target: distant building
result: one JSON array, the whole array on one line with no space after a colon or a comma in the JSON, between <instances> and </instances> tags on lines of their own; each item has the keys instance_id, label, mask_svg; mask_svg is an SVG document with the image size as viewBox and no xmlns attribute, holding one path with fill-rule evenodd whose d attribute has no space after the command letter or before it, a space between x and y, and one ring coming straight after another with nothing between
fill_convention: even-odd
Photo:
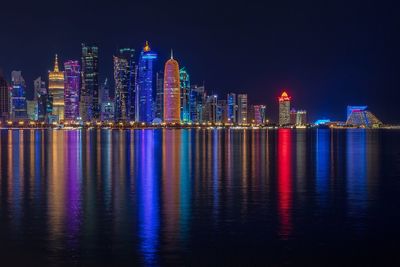
<instances>
[{"instance_id":1,"label":"distant building","mask_svg":"<svg viewBox=\"0 0 400 267\"><path fill-rule=\"evenodd\" d=\"M114 116L115 112L115 109L114 102L110 100L108 101L103 101L101 105L101 120L104 121L111 121L115 120Z\"/></svg>"},{"instance_id":2,"label":"distant building","mask_svg":"<svg viewBox=\"0 0 400 267\"><path fill-rule=\"evenodd\" d=\"M64 100L64 74L63 72L59 70L58 56L56 54L55 57L54 67L53 71L50 71L48 76L49 82L49 88L48 92L51 96L53 100L53 111L52 109L53 115L54 115L58 116L59 120L63 120L64 118L65 105Z\"/></svg>"},{"instance_id":3,"label":"distant building","mask_svg":"<svg viewBox=\"0 0 400 267\"><path fill-rule=\"evenodd\" d=\"M45 81L43 81L41 77L38 77L38 78L34 80L34 100L38 101L37 102L37 105L38 121L42 121L41 122L45 121L47 113L47 105L49 96L46 88L46 84Z\"/></svg>"},{"instance_id":4,"label":"distant building","mask_svg":"<svg viewBox=\"0 0 400 267\"><path fill-rule=\"evenodd\" d=\"M80 66L78 61L71 61L64 62L65 86L65 120L70 121L77 121L80 116L79 111L80 75L81 75L80 70Z\"/></svg>"},{"instance_id":5,"label":"distant building","mask_svg":"<svg viewBox=\"0 0 400 267\"><path fill-rule=\"evenodd\" d=\"M298 126L303 126L307 125L307 114L306 110L298 110L296 113L296 121L295 125Z\"/></svg>"},{"instance_id":6,"label":"distant building","mask_svg":"<svg viewBox=\"0 0 400 267\"><path fill-rule=\"evenodd\" d=\"M136 99L136 111L135 113L136 121L140 122L151 123L154 118L153 107L154 103L153 96L153 63L157 58L157 54L153 51L151 49L147 41L140 55L138 66L137 80Z\"/></svg>"},{"instance_id":7,"label":"distant building","mask_svg":"<svg viewBox=\"0 0 400 267\"><path fill-rule=\"evenodd\" d=\"M296 125L297 113L296 109L292 108L290 111L290 125Z\"/></svg>"},{"instance_id":8,"label":"distant building","mask_svg":"<svg viewBox=\"0 0 400 267\"><path fill-rule=\"evenodd\" d=\"M207 122L213 123L217 122L218 101L218 96L216 95L210 95L206 97L204 120Z\"/></svg>"},{"instance_id":9,"label":"distant building","mask_svg":"<svg viewBox=\"0 0 400 267\"><path fill-rule=\"evenodd\" d=\"M227 105L228 105L227 109L228 115L227 113L228 119L228 121L231 123L236 123L237 119L237 111L236 94L234 93L229 93L227 96Z\"/></svg>"},{"instance_id":10,"label":"distant building","mask_svg":"<svg viewBox=\"0 0 400 267\"><path fill-rule=\"evenodd\" d=\"M190 120L194 123L200 123L204 121L205 98L205 86L192 85L190 91L190 97L189 95L190 104L189 102L190 108Z\"/></svg>"},{"instance_id":11,"label":"distant building","mask_svg":"<svg viewBox=\"0 0 400 267\"><path fill-rule=\"evenodd\" d=\"M99 84L98 47L93 45L88 45L82 44L82 57L81 80L80 105L80 114L83 121L87 121L96 120L100 118L99 93Z\"/></svg>"},{"instance_id":12,"label":"distant building","mask_svg":"<svg viewBox=\"0 0 400 267\"><path fill-rule=\"evenodd\" d=\"M382 122L373 114L371 112L367 110L367 106L348 106L347 109L348 113L348 117L345 125L352 126L371 128L378 127L382 125ZM350 115L349 113L350 110Z\"/></svg>"},{"instance_id":13,"label":"distant building","mask_svg":"<svg viewBox=\"0 0 400 267\"><path fill-rule=\"evenodd\" d=\"M28 100L27 103L27 111L28 119L33 121L37 121L38 119L38 101L36 100Z\"/></svg>"},{"instance_id":14,"label":"distant building","mask_svg":"<svg viewBox=\"0 0 400 267\"><path fill-rule=\"evenodd\" d=\"M254 112L254 123L260 125L266 124L266 106L264 105L255 105L253 106Z\"/></svg>"},{"instance_id":15,"label":"distant building","mask_svg":"<svg viewBox=\"0 0 400 267\"><path fill-rule=\"evenodd\" d=\"M228 117L228 109L227 100L218 100L217 113L217 122L226 123L228 123L229 122Z\"/></svg>"},{"instance_id":16,"label":"distant building","mask_svg":"<svg viewBox=\"0 0 400 267\"><path fill-rule=\"evenodd\" d=\"M9 118L10 108L10 88L7 82L1 73L0 74L0 120L5 120Z\"/></svg>"},{"instance_id":17,"label":"distant building","mask_svg":"<svg viewBox=\"0 0 400 267\"><path fill-rule=\"evenodd\" d=\"M118 55L114 57L114 69L115 91L115 119L118 121L124 121L130 119L134 120L135 116L135 94L136 90L135 85L136 71L136 67L134 59L135 50L130 48L123 48L125 49L120 49Z\"/></svg>"},{"instance_id":18,"label":"distant building","mask_svg":"<svg viewBox=\"0 0 400 267\"><path fill-rule=\"evenodd\" d=\"M156 95L155 114L155 118L159 119L162 121L164 117L164 73L161 71L156 73Z\"/></svg>"},{"instance_id":19,"label":"distant building","mask_svg":"<svg viewBox=\"0 0 400 267\"><path fill-rule=\"evenodd\" d=\"M248 99L247 94L238 94L238 100L237 98L238 104L238 112L237 119L238 117L237 123L240 124L247 124L248 122Z\"/></svg>"},{"instance_id":20,"label":"distant building","mask_svg":"<svg viewBox=\"0 0 400 267\"><path fill-rule=\"evenodd\" d=\"M279 98L279 125L283 126L291 124L290 123L290 105L291 99L286 92L283 92L281 96Z\"/></svg>"},{"instance_id":21,"label":"distant building","mask_svg":"<svg viewBox=\"0 0 400 267\"><path fill-rule=\"evenodd\" d=\"M181 120L181 95L180 78L179 65L177 61L173 59L173 56L171 52L171 58L166 62L164 70L164 122L169 123L179 123Z\"/></svg>"},{"instance_id":22,"label":"distant building","mask_svg":"<svg viewBox=\"0 0 400 267\"><path fill-rule=\"evenodd\" d=\"M190 122L190 77L186 69L181 67L180 72L180 85L181 97L180 101L181 105L181 121L185 123Z\"/></svg>"},{"instance_id":23,"label":"distant building","mask_svg":"<svg viewBox=\"0 0 400 267\"><path fill-rule=\"evenodd\" d=\"M11 119L15 120L20 119L27 119L27 113L26 90L26 86L25 81L21 74L21 71L13 71L11 75L12 77L12 87L10 97L11 107Z\"/></svg>"}]
</instances>

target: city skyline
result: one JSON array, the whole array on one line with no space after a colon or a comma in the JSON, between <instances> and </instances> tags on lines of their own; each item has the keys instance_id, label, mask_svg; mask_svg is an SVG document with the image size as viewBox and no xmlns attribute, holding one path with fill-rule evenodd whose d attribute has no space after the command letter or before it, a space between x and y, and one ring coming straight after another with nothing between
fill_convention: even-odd
<instances>
[{"instance_id":1,"label":"city skyline","mask_svg":"<svg viewBox=\"0 0 400 267\"><path fill-rule=\"evenodd\" d=\"M393 14L395 8L389 4L378 4L371 0L359 4L340 1L326 5L304 1L300 3L251 3L241 6L220 2L211 6L207 1L201 5L178 5L163 3L131 3L122 1L124 8L115 7L109 8L107 4L97 1L95 6L87 2L83 5L72 5L56 11L48 1L37 3L22 1L24 8L16 10L10 2L2 6L3 15L1 19L3 37L10 41L0 44L0 65L9 82L11 70L23 70L29 88L32 81L39 76L44 77L51 68L54 54L59 54L60 60L74 59L80 52L80 43L97 44L101 49L99 56L100 80L112 80L113 66L112 57L119 48L132 47L139 52L144 40L150 40L154 50L160 54L157 69L162 69L162 65L169 56L170 49L174 48L177 57L190 70L192 83L204 84L216 93L224 95L230 92L248 93L250 102L261 100L269 107L275 105L275 97L279 96L283 87L307 110L311 120L326 117L336 120L343 118L343 106L368 104L386 123L398 123L399 111L393 112L386 107L395 105L400 96L397 64L400 54L397 48L400 42L396 32L398 17ZM21 26L29 18L35 31L30 32ZM180 19L168 18L170 10L180 14ZM134 18L127 21L129 10L138 10ZM112 18L116 12L123 21L102 18ZM277 110L271 109L272 117L277 117ZM58 23L51 23L53 17L56 13ZM74 20L70 21L71 14L76 14ZM379 94L380 90L385 90L385 94Z\"/></svg>"}]
</instances>

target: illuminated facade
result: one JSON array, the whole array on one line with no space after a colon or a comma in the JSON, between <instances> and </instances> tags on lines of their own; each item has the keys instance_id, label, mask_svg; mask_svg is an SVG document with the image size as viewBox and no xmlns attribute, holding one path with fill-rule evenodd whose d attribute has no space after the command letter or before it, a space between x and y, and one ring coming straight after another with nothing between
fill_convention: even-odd
<instances>
[{"instance_id":1,"label":"illuminated facade","mask_svg":"<svg viewBox=\"0 0 400 267\"><path fill-rule=\"evenodd\" d=\"M9 86L7 82L0 72L0 120L5 120L9 118L10 106L10 101Z\"/></svg>"},{"instance_id":2,"label":"illuminated facade","mask_svg":"<svg viewBox=\"0 0 400 267\"><path fill-rule=\"evenodd\" d=\"M80 78L80 65L78 61L68 61L64 63L65 85L65 121L76 121L79 116L79 100Z\"/></svg>"},{"instance_id":3,"label":"illuminated facade","mask_svg":"<svg viewBox=\"0 0 400 267\"><path fill-rule=\"evenodd\" d=\"M157 72L156 75L156 101L155 114L155 118L159 119L162 121L164 117L163 113L164 107L164 73L162 72Z\"/></svg>"},{"instance_id":4,"label":"illuminated facade","mask_svg":"<svg viewBox=\"0 0 400 267\"><path fill-rule=\"evenodd\" d=\"M238 94L238 118L237 123L240 124L244 124L248 123L248 98L247 94Z\"/></svg>"},{"instance_id":5,"label":"illuminated facade","mask_svg":"<svg viewBox=\"0 0 400 267\"><path fill-rule=\"evenodd\" d=\"M180 80L180 76L179 65L177 61L173 59L173 56L171 52L171 58L166 62L164 70L164 122L169 123L179 123L181 120L181 97Z\"/></svg>"},{"instance_id":6,"label":"illuminated facade","mask_svg":"<svg viewBox=\"0 0 400 267\"><path fill-rule=\"evenodd\" d=\"M189 97L190 101L189 106L190 104L190 118L191 122L196 123L200 123L204 121L205 98L205 85L201 86L193 85L192 87L191 85L190 95Z\"/></svg>"},{"instance_id":7,"label":"illuminated facade","mask_svg":"<svg viewBox=\"0 0 400 267\"><path fill-rule=\"evenodd\" d=\"M154 120L153 107L153 63L157 58L157 54L153 51L151 49L147 41L140 55L138 67L137 81L136 98L136 102L135 115L136 121L141 122L150 123Z\"/></svg>"},{"instance_id":8,"label":"illuminated facade","mask_svg":"<svg viewBox=\"0 0 400 267\"><path fill-rule=\"evenodd\" d=\"M98 58L98 46L88 46L82 43L82 63L81 76L82 82L80 98L80 114L83 121L87 121L96 120L100 118L99 96L99 81Z\"/></svg>"},{"instance_id":9,"label":"illuminated facade","mask_svg":"<svg viewBox=\"0 0 400 267\"><path fill-rule=\"evenodd\" d=\"M135 72L136 68L134 58L135 50L130 48L124 48L120 49L118 55L114 57L114 69L115 91L115 119L118 121L124 121L135 118L135 91L136 93L135 84Z\"/></svg>"},{"instance_id":10,"label":"illuminated facade","mask_svg":"<svg viewBox=\"0 0 400 267\"><path fill-rule=\"evenodd\" d=\"M285 125L289 125L290 123L290 103L291 99L286 92L283 92L281 96L278 98L279 102L279 125L283 126Z\"/></svg>"},{"instance_id":11,"label":"illuminated facade","mask_svg":"<svg viewBox=\"0 0 400 267\"><path fill-rule=\"evenodd\" d=\"M190 122L190 77L186 69L181 67L180 72L180 79L181 97L180 101L181 105L181 121L185 123Z\"/></svg>"},{"instance_id":12,"label":"illuminated facade","mask_svg":"<svg viewBox=\"0 0 400 267\"><path fill-rule=\"evenodd\" d=\"M254 123L259 125L267 123L266 122L266 106L264 105L255 105L253 106L254 114Z\"/></svg>"},{"instance_id":13,"label":"illuminated facade","mask_svg":"<svg viewBox=\"0 0 400 267\"><path fill-rule=\"evenodd\" d=\"M54 67L53 71L50 71L48 76L49 80L49 88L48 92L52 98L53 104L52 102L53 107L52 111L53 115L58 116L59 121L64 119L64 111L65 107L64 100L64 74L63 72L59 70L58 57L59 56L55 55L55 60Z\"/></svg>"},{"instance_id":14,"label":"illuminated facade","mask_svg":"<svg viewBox=\"0 0 400 267\"><path fill-rule=\"evenodd\" d=\"M296 126L305 126L307 123L307 111L305 110L298 110L296 113Z\"/></svg>"},{"instance_id":15,"label":"illuminated facade","mask_svg":"<svg viewBox=\"0 0 400 267\"><path fill-rule=\"evenodd\" d=\"M347 109L348 113L348 117L346 121L346 125L351 126L370 128L378 127L382 125L382 122L373 114L369 111L367 110L367 106L348 106Z\"/></svg>"},{"instance_id":16,"label":"illuminated facade","mask_svg":"<svg viewBox=\"0 0 400 267\"><path fill-rule=\"evenodd\" d=\"M10 96L11 110L11 119L27 119L27 111L26 90L26 86L24 78L22 76L21 71L13 71L11 75L12 77L12 87Z\"/></svg>"},{"instance_id":17,"label":"illuminated facade","mask_svg":"<svg viewBox=\"0 0 400 267\"><path fill-rule=\"evenodd\" d=\"M34 80L34 90L35 94L33 99L37 101L37 106L38 120L40 121L44 121L46 117L47 112L46 114L47 109L46 108L48 97L45 81L43 81L41 77L38 77L38 78Z\"/></svg>"},{"instance_id":18,"label":"illuminated facade","mask_svg":"<svg viewBox=\"0 0 400 267\"><path fill-rule=\"evenodd\" d=\"M228 121L231 123L236 123L237 104L236 103L236 94L234 93L229 93L227 96L227 105L228 105L227 109L228 115L227 113L228 119Z\"/></svg>"}]
</instances>

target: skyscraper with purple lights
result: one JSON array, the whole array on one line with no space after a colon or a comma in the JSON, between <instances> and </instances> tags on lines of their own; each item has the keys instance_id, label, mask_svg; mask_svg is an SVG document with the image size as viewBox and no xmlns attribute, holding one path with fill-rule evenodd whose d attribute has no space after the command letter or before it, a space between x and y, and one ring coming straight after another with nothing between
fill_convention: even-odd
<instances>
[{"instance_id":1,"label":"skyscraper with purple lights","mask_svg":"<svg viewBox=\"0 0 400 267\"><path fill-rule=\"evenodd\" d=\"M65 77L64 76L65 87L64 85L65 90L64 94L65 100L64 98L65 104L65 121L76 121L79 116L79 99L80 77L81 73L80 72L80 66L79 61L73 61L71 60L64 63L64 69L65 69L64 73Z\"/></svg>"}]
</instances>

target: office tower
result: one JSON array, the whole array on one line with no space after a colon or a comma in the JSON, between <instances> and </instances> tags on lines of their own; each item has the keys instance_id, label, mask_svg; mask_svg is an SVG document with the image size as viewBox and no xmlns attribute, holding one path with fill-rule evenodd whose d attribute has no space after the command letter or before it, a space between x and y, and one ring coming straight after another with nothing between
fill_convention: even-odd
<instances>
[{"instance_id":1,"label":"office tower","mask_svg":"<svg viewBox=\"0 0 400 267\"><path fill-rule=\"evenodd\" d=\"M64 74L63 72L59 70L58 60L58 56L56 55L55 54L54 70L49 72L48 80L49 78L49 88L48 92L51 96L53 100L53 115L58 116L59 121L64 119L64 106L65 108L64 101Z\"/></svg>"},{"instance_id":2,"label":"office tower","mask_svg":"<svg viewBox=\"0 0 400 267\"><path fill-rule=\"evenodd\" d=\"M298 110L296 113L296 125L299 126L303 126L307 124L307 114L306 110Z\"/></svg>"},{"instance_id":3,"label":"office tower","mask_svg":"<svg viewBox=\"0 0 400 267\"><path fill-rule=\"evenodd\" d=\"M15 120L18 119L27 119L27 113L26 90L26 86L25 81L21 74L21 71L12 71L12 87L10 96L11 108L11 118Z\"/></svg>"},{"instance_id":4,"label":"office tower","mask_svg":"<svg viewBox=\"0 0 400 267\"><path fill-rule=\"evenodd\" d=\"M114 65L115 96L115 119L118 121L124 121L135 118L135 87L136 67L134 59L135 50L130 48L124 48L119 50L117 55L113 57Z\"/></svg>"},{"instance_id":5,"label":"office tower","mask_svg":"<svg viewBox=\"0 0 400 267\"><path fill-rule=\"evenodd\" d=\"M98 56L98 46L88 46L82 43L82 59L81 78L82 83L80 95L80 114L83 121L87 121L96 120L100 118L99 96L99 79Z\"/></svg>"},{"instance_id":6,"label":"office tower","mask_svg":"<svg viewBox=\"0 0 400 267\"><path fill-rule=\"evenodd\" d=\"M27 115L29 120L33 121L37 121L38 119L38 101L36 100L27 100Z\"/></svg>"},{"instance_id":7,"label":"office tower","mask_svg":"<svg viewBox=\"0 0 400 267\"><path fill-rule=\"evenodd\" d=\"M248 123L248 99L247 94L238 94L238 119L237 123L240 124L244 124Z\"/></svg>"},{"instance_id":8,"label":"office tower","mask_svg":"<svg viewBox=\"0 0 400 267\"><path fill-rule=\"evenodd\" d=\"M136 108L135 115L136 121L140 122L151 123L153 120L154 115L153 114L153 63L157 58L157 54L153 51L151 49L147 41L140 55L137 73L137 78L136 101Z\"/></svg>"},{"instance_id":9,"label":"office tower","mask_svg":"<svg viewBox=\"0 0 400 267\"><path fill-rule=\"evenodd\" d=\"M279 102L279 124L280 126L289 125L290 123L290 103L291 99L286 92L283 92L281 96L278 98Z\"/></svg>"},{"instance_id":10,"label":"office tower","mask_svg":"<svg viewBox=\"0 0 400 267\"><path fill-rule=\"evenodd\" d=\"M199 123L203 122L204 117L205 101L205 86L203 85L204 86L193 85L191 87L189 99L190 101L189 106L190 104L190 120L194 123Z\"/></svg>"},{"instance_id":11,"label":"office tower","mask_svg":"<svg viewBox=\"0 0 400 267\"><path fill-rule=\"evenodd\" d=\"M262 125L266 123L266 106L264 105L255 105L253 106L254 122L255 124Z\"/></svg>"},{"instance_id":12,"label":"office tower","mask_svg":"<svg viewBox=\"0 0 400 267\"><path fill-rule=\"evenodd\" d=\"M99 91L99 103L101 103L109 101L111 99L110 94L110 87L108 78L105 78L104 82L102 83L101 83Z\"/></svg>"},{"instance_id":13,"label":"office tower","mask_svg":"<svg viewBox=\"0 0 400 267\"><path fill-rule=\"evenodd\" d=\"M225 123L229 122L228 117L228 109L227 100L218 100L217 111L217 117L216 121L218 122Z\"/></svg>"},{"instance_id":14,"label":"office tower","mask_svg":"<svg viewBox=\"0 0 400 267\"><path fill-rule=\"evenodd\" d=\"M292 125L296 125L296 122L297 112L293 107L290 111L290 124Z\"/></svg>"},{"instance_id":15,"label":"office tower","mask_svg":"<svg viewBox=\"0 0 400 267\"><path fill-rule=\"evenodd\" d=\"M237 108L236 99L236 94L234 93L230 93L227 95L228 115L228 121L231 123L236 123L237 120L236 119Z\"/></svg>"},{"instance_id":16,"label":"office tower","mask_svg":"<svg viewBox=\"0 0 400 267\"><path fill-rule=\"evenodd\" d=\"M34 80L34 98L37 102L37 111L38 121L44 121L46 116L46 108L48 96L45 81L43 81L41 77L38 77L38 78Z\"/></svg>"},{"instance_id":17,"label":"office tower","mask_svg":"<svg viewBox=\"0 0 400 267\"><path fill-rule=\"evenodd\" d=\"M181 121L185 123L190 122L190 77L185 67L184 67L180 69L180 90L181 96L180 100L181 104Z\"/></svg>"},{"instance_id":18,"label":"office tower","mask_svg":"<svg viewBox=\"0 0 400 267\"><path fill-rule=\"evenodd\" d=\"M38 77L38 78L34 80L34 100L37 100L40 95L48 94L47 93L46 85L45 81L43 81L41 77Z\"/></svg>"},{"instance_id":19,"label":"office tower","mask_svg":"<svg viewBox=\"0 0 400 267\"><path fill-rule=\"evenodd\" d=\"M205 109L204 120L208 122L213 123L217 122L217 118L218 100L218 96L216 95L211 95L206 97Z\"/></svg>"},{"instance_id":20,"label":"office tower","mask_svg":"<svg viewBox=\"0 0 400 267\"><path fill-rule=\"evenodd\" d=\"M180 78L179 65L177 61L173 59L173 55L171 51L171 58L166 62L164 70L164 122L169 123L179 123L181 120L181 107Z\"/></svg>"},{"instance_id":21,"label":"office tower","mask_svg":"<svg viewBox=\"0 0 400 267\"><path fill-rule=\"evenodd\" d=\"M7 82L3 76L1 72L0 74L0 120L5 120L9 118L10 108L10 90L9 86Z\"/></svg>"},{"instance_id":22,"label":"office tower","mask_svg":"<svg viewBox=\"0 0 400 267\"><path fill-rule=\"evenodd\" d=\"M163 113L164 107L164 74L162 71L156 73L156 101L155 114L155 118L162 120L163 120L164 116L164 111Z\"/></svg>"},{"instance_id":23,"label":"office tower","mask_svg":"<svg viewBox=\"0 0 400 267\"><path fill-rule=\"evenodd\" d=\"M79 116L79 99L80 79L81 75L80 70L80 65L78 61L71 60L64 63L65 85L65 121L76 121Z\"/></svg>"}]
</instances>

